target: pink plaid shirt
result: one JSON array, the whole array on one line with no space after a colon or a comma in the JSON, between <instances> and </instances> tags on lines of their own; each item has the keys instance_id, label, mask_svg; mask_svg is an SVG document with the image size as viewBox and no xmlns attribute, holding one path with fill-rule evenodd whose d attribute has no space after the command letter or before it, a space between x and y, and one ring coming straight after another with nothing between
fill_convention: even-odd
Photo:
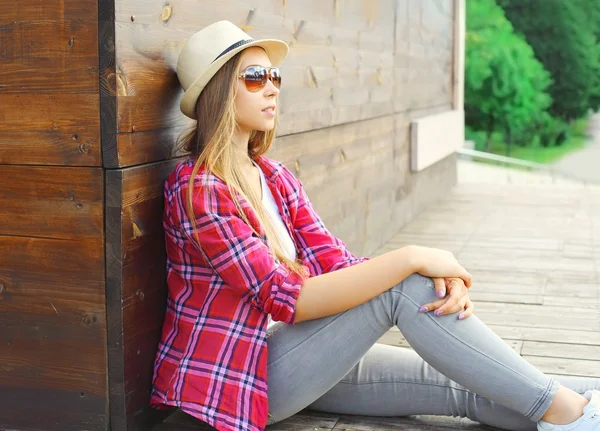
<instances>
[{"instance_id":1,"label":"pink plaid shirt","mask_svg":"<svg viewBox=\"0 0 600 431\"><path fill-rule=\"evenodd\" d=\"M256 236L240 217L225 183L214 175L208 175L202 166L195 179L193 204L198 234L204 255L192 239L192 226L185 210L187 186L193 167L193 160L189 159L177 165L165 183L165 208L163 224L166 236L168 296L166 315L155 361L151 406L160 409L175 406L220 430L263 430L268 418L267 379L267 345L266 330L269 312L274 320L294 324L295 307L304 279L292 272L269 251L264 232L247 201L242 200L241 207L261 237ZM368 258L358 258L348 251L344 243L329 232L315 211L303 189L301 182L280 162L262 156L256 161L264 173L285 225L295 243L298 255L311 277L357 264Z\"/></svg>"}]
</instances>

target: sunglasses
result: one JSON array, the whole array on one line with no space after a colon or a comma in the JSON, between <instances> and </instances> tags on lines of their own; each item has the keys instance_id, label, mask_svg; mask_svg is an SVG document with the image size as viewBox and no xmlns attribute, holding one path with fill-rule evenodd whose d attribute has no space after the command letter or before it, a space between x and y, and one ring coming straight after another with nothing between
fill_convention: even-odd
<instances>
[{"instance_id":1,"label":"sunglasses","mask_svg":"<svg viewBox=\"0 0 600 431\"><path fill-rule=\"evenodd\" d=\"M247 90L251 92L257 92L265 87L268 79L272 82L275 87L279 90L281 83L281 77L279 69L276 67L271 67L267 68L255 65L247 67L238 77L243 79Z\"/></svg>"}]
</instances>

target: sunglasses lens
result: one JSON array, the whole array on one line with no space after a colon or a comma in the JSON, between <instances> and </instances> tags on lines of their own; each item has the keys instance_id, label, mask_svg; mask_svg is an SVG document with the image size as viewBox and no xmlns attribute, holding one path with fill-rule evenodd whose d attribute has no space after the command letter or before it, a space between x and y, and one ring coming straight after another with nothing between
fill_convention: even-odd
<instances>
[{"instance_id":1,"label":"sunglasses lens","mask_svg":"<svg viewBox=\"0 0 600 431\"><path fill-rule=\"evenodd\" d=\"M267 78L268 72L264 67L250 67L245 71L244 78L245 84L248 91L254 92L258 91L266 85Z\"/></svg>"},{"instance_id":2,"label":"sunglasses lens","mask_svg":"<svg viewBox=\"0 0 600 431\"><path fill-rule=\"evenodd\" d=\"M279 89L281 85L281 76L280 72L278 68L272 68L271 71L271 80L273 83L275 87Z\"/></svg>"}]
</instances>

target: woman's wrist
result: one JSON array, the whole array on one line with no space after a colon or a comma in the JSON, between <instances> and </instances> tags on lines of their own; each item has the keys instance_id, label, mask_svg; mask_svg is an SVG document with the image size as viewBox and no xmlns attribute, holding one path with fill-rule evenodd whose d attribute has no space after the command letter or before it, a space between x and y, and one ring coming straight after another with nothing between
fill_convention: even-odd
<instances>
[{"instance_id":1,"label":"woman's wrist","mask_svg":"<svg viewBox=\"0 0 600 431\"><path fill-rule=\"evenodd\" d=\"M396 250L399 256L399 260L406 263L412 272L413 273L418 273L422 269L422 265L418 256L417 250L417 246L412 245L408 245L403 247Z\"/></svg>"}]
</instances>

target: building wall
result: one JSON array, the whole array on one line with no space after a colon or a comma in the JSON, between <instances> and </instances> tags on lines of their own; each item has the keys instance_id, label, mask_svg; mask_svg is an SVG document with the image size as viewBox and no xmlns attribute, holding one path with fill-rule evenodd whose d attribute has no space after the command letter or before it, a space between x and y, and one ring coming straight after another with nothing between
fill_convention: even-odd
<instances>
[{"instance_id":1,"label":"building wall","mask_svg":"<svg viewBox=\"0 0 600 431\"><path fill-rule=\"evenodd\" d=\"M348 0L314 1L230 0L214 8L212 2L174 1L167 5L140 0L116 2L116 82L118 130L118 167L164 159L175 136L191 124L177 110L182 92L170 71L175 69L178 54L185 39L199 29L218 20L227 19L237 24L255 38L270 37L284 39L291 47L290 54L281 68L284 79L280 99L279 139L268 155L284 162L307 186L308 193L331 230L344 239L356 254L371 253L423 208L455 183L454 163L446 161L417 173L411 172L409 153L410 121L455 109L454 102L454 2L445 0ZM427 190L416 194L420 184L429 184Z\"/></svg>"},{"instance_id":2,"label":"building wall","mask_svg":"<svg viewBox=\"0 0 600 431\"><path fill-rule=\"evenodd\" d=\"M254 37L275 37L287 41L292 48L284 66L278 139L268 155L285 163L303 182L310 197L328 227L358 255L369 255L456 182L455 157L439 150L442 146L411 136L412 123L462 108L457 71L455 0L231 0L216 2L173 0L169 3L135 0L33 0L23 3L0 0L0 200L0 314L4 330L0 331L0 427L21 430L141 430L154 420L147 404L153 360L164 311L165 287L163 234L161 229L163 181L182 155L172 150L176 137L192 124L178 110L182 93L174 71L179 51L190 34L219 19L231 20ZM416 149L428 151L427 163L411 163Z\"/></svg>"},{"instance_id":3,"label":"building wall","mask_svg":"<svg viewBox=\"0 0 600 431\"><path fill-rule=\"evenodd\" d=\"M0 429L105 430L108 426L108 403L105 289L104 217L104 184L100 143L98 75L98 5L96 0L30 0L26 2L2 1L0 5L0 384Z\"/></svg>"}]
</instances>

